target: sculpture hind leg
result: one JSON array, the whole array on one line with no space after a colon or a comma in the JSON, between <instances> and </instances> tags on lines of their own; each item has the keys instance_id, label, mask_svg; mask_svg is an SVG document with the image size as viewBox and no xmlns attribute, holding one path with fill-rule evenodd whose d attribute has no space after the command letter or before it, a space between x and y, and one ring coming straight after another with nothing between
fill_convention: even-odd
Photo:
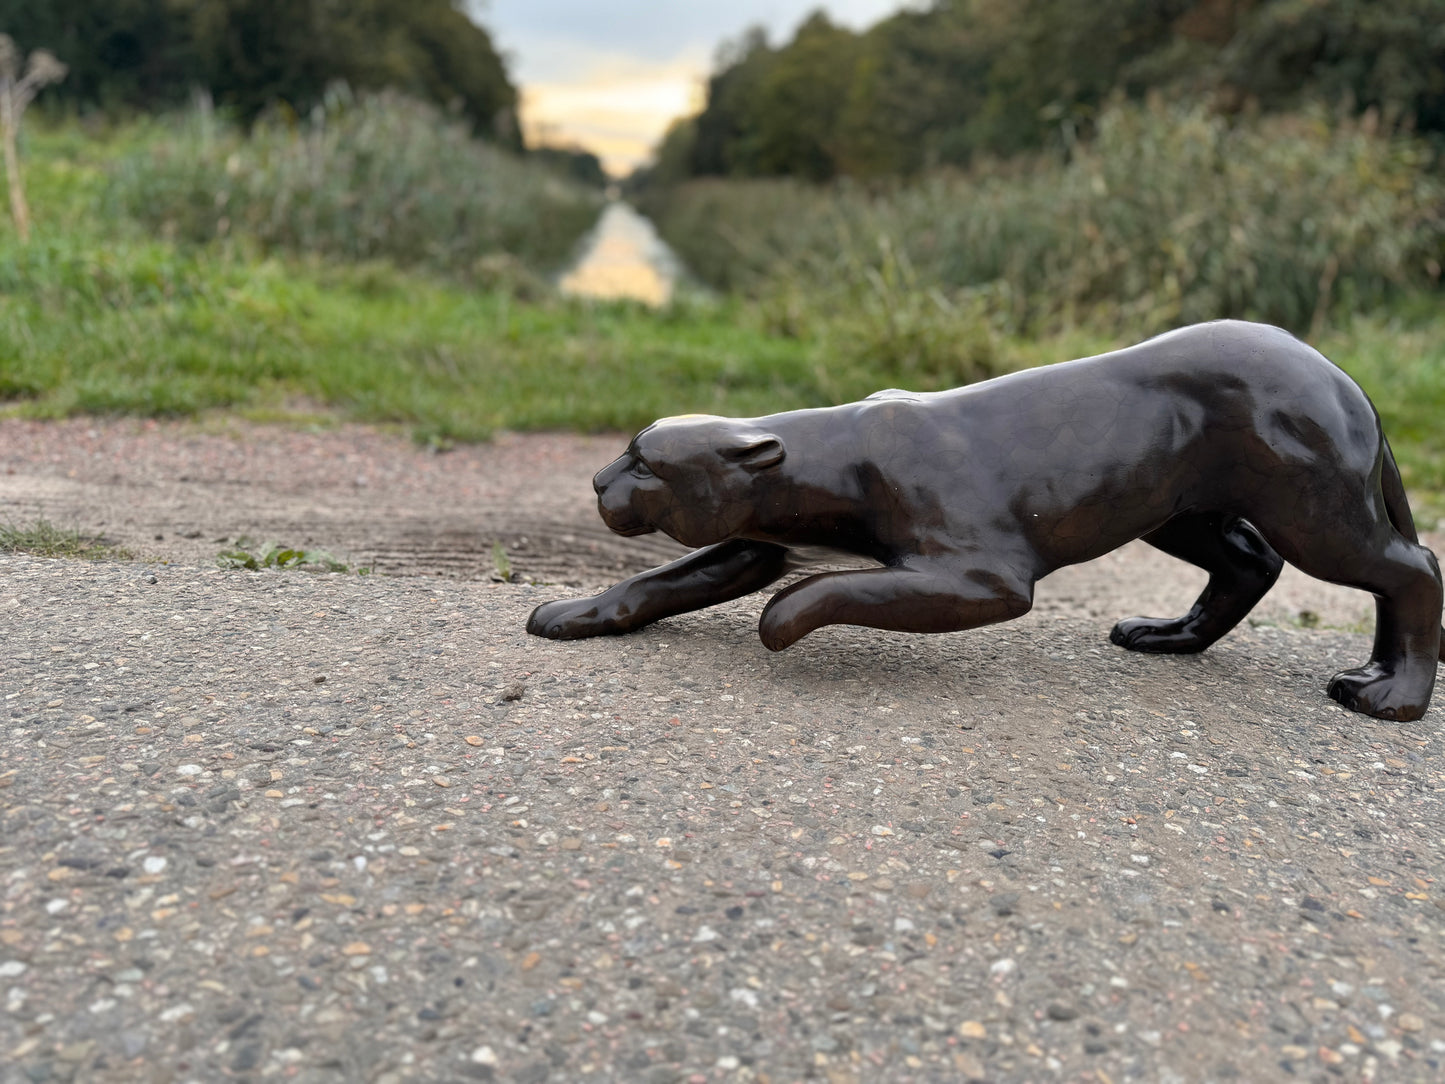
<instances>
[{"instance_id":1,"label":"sculpture hind leg","mask_svg":"<svg viewBox=\"0 0 1445 1084\"><path fill-rule=\"evenodd\" d=\"M1220 513L1181 514L1142 539L1162 551L1204 569L1210 577L1206 587L1187 614L1177 619L1131 618L1118 622L1111 632L1110 641L1129 650L1157 653L1193 653L1203 651L1241 621L1276 581L1284 561L1251 524L1237 516Z\"/></svg>"},{"instance_id":2,"label":"sculpture hind leg","mask_svg":"<svg viewBox=\"0 0 1445 1084\"><path fill-rule=\"evenodd\" d=\"M1308 574L1327 581L1368 591L1376 596L1377 622L1371 659L1365 666L1339 673L1331 681L1328 694L1349 709L1385 719L1407 721L1421 718L1429 704L1441 651L1442 580L1435 554L1407 538L1393 526L1381 494L1351 493L1346 485L1331 493L1317 483L1309 495L1310 508L1294 507L1290 516L1274 519L1268 510L1251 517L1279 554Z\"/></svg>"},{"instance_id":3,"label":"sculpture hind leg","mask_svg":"<svg viewBox=\"0 0 1445 1084\"><path fill-rule=\"evenodd\" d=\"M1328 694L1347 708L1390 720L1409 721L1420 718L1427 710L1440 658L1442 586L1438 564L1432 552L1398 536L1377 564L1362 574L1354 585L1376 593L1376 629L1370 663L1363 667L1338 673L1331 681Z\"/></svg>"},{"instance_id":4,"label":"sculpture hind leg","mask_svg":"<svg viewBox=\"0 0 1445 1084\"><path fill-rule=\"evenodd\" d=\"M811 632L826 625L845 624L914 633L958 631L1012 619L1026 613L1032 606L1033 583L1004 568L960 568L952 561L913 559L907 565L817 574L792 585L771 598L760 619L759 632L763 644L772 651L782 650Z\"/></svg>"}]
</instances>

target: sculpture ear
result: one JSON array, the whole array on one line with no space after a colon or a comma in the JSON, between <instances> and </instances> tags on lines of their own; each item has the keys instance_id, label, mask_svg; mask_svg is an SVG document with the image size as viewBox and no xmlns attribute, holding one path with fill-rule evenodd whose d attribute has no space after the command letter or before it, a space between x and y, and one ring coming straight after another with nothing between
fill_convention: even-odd
<instances>
[{"instance_id":1,"label":"sculpture ear","mask_svg":"<svg viewBox=\"0 0 1445 1084\"><path fill-rule=\"evenodd\" d=\"M738 464L751 471L760 471L781 463L785 457L785 450L782 441L776 436L769 434L763 434L743 440L721 450L721 455L727 460Z\"/></svg>"}]
</instances>

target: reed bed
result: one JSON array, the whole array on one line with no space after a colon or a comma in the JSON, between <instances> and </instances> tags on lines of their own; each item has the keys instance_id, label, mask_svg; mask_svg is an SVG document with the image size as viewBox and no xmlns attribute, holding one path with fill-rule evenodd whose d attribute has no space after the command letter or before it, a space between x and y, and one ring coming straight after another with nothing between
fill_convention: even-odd
<instances>
[{"instance_id":1,"label":"reed bed","mask_svg":"<svg viewBox=\"0 0 1445 1084\"><path fill-rule=\"evenodd\" d=\"M983 314L995 329L1030 335L1082 324L1140 333L1210 318L1246 316L1316 333L1336 314L1367 310L1402 294L1438 288L1445 251L1445 183L1426 146L1404 133L1383 130L1376 117L1336 121L1323 112L1245 120L1157 103L1114 106L1101 117L1096 138L1064 154L980 165L967 172L937 172L915 183L882 188L843 183L821 188L787 180L703 180L652 195L649 204L663 234L704 281L779 305L782 325L820 313L904 306L899 319L916 335L923 319L970 327Z\"/></svg>"},{"instance_id":2,"label":"reed bed","mask_svg":"<svg viewBox=\"0 0 1445 1084\"><path fill-rule=\"evenodd\" d=\"M339 88L306 118L275 110L246 132L202 106L164 123L161 131L116 164L109 198L115 210L170 239L201 243L241 236L269 250L309 253L350 261L385 259L404 266L420 266L453 274L494 273L497 254L510 256L532 270L551 270L564 260L601 211L601 193L565 179L541 165L474 139L465 121L428 105L388 93L355 96Z\"/></svg>"}]
</instances>

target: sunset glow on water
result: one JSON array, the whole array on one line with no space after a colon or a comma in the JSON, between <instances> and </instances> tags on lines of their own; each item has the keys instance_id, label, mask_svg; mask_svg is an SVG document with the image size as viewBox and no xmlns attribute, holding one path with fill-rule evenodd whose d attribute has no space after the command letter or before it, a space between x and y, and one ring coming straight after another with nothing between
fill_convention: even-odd
<instances>
[{"instance_id":1,"label":"sunset glow on water","mask_svg":"<svg viewBox=\"0 0 1445 1084\"><path fill-rule=\"evenodd\" d=\"M613 202L607 206L593 232L586 241L577 263L559 281L559 288L566 294L603 299L635 299L654 306L665 305L672 295L681 270L673 253L658 236L650 222L625 203Z\"/></svg>"}]
</instances>

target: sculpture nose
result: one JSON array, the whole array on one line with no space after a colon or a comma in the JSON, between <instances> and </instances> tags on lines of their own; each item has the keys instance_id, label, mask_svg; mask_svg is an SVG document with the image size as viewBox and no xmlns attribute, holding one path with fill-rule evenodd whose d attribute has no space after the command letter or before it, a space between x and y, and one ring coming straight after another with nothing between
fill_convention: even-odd
<instances>
[{"instance_id":1,"label":"sculpture nose","mask_svg":"<svg viewBox=\"0 0 1445 1084\"><path fill-rule=\"evenodd\" d=\"M618 460L599 470L592 479L592 484L595 492L600 496L610 483L622 470L622 460Z\"/></svg>"}]
</instances>

